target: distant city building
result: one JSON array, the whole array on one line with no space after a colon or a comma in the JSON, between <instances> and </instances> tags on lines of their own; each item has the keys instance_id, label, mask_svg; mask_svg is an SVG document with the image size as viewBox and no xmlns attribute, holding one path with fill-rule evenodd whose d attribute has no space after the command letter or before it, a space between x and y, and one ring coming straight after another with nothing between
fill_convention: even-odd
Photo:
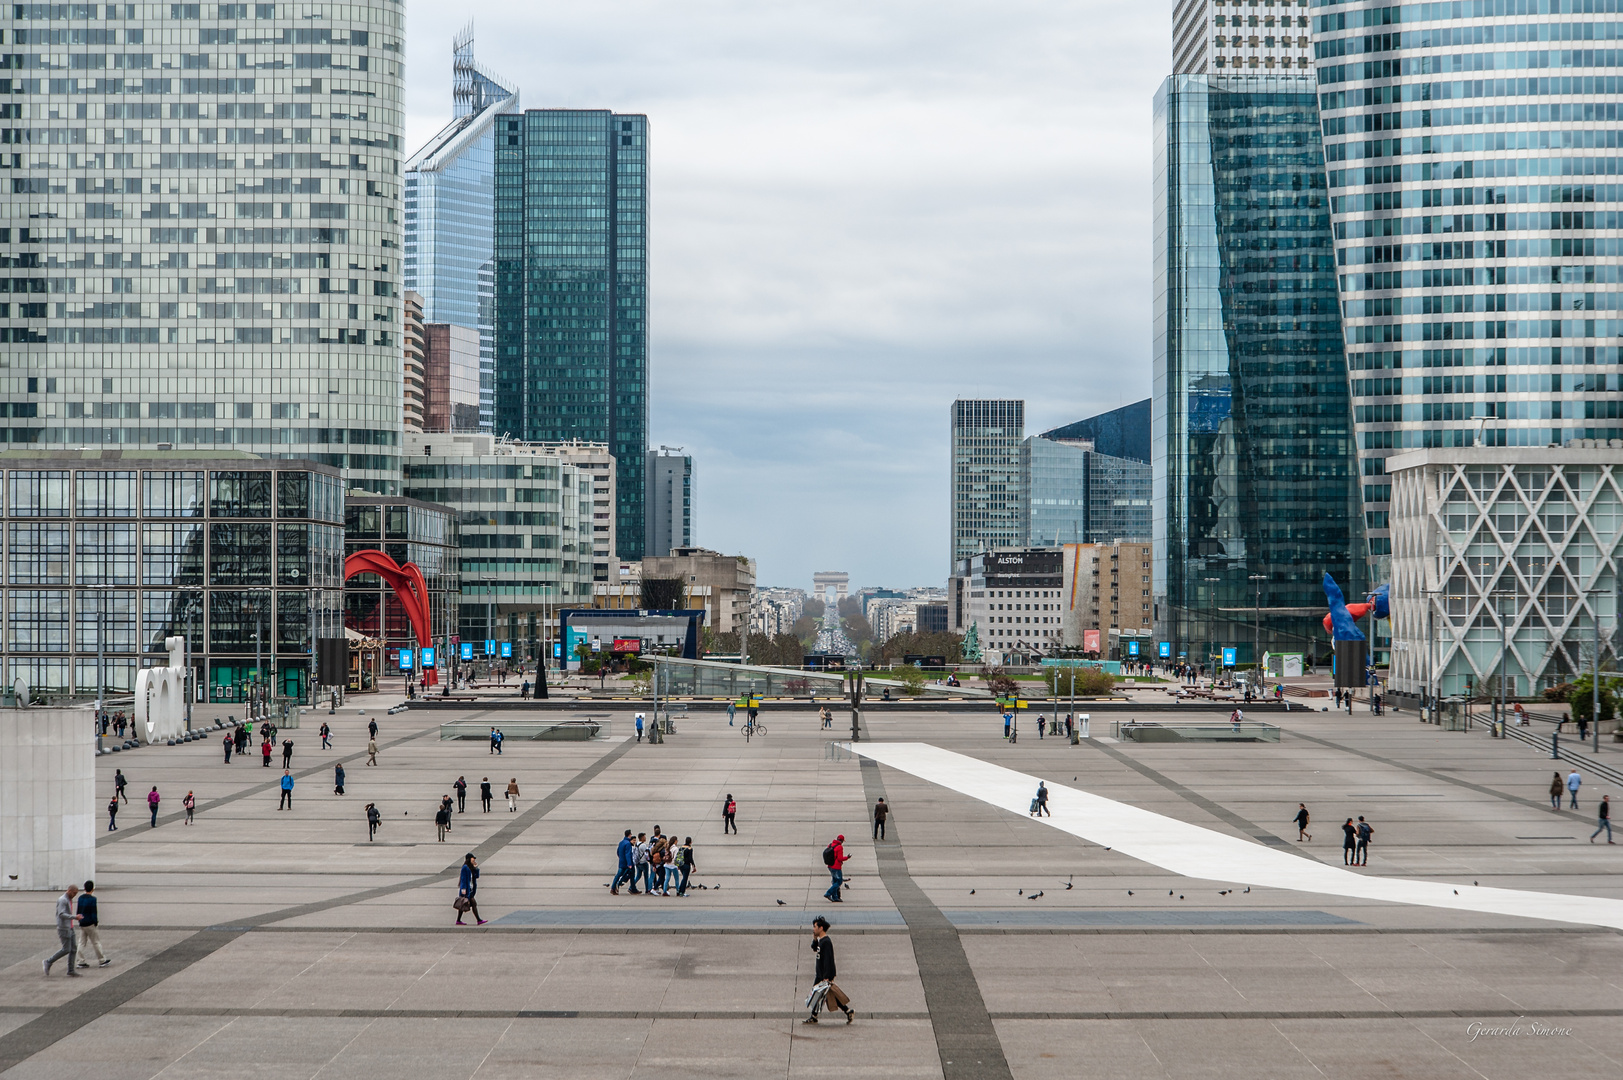
<instances>
[{"instance_id":1,"label":"distant city building","mask_svg":"<svg viewBox=\"0 0 1623 1080\"><path fill-rule=\"evenodd\" d=\"M481 433L408 433L406 440L405 494L454 509L460 526L457 632L464 641L524 642L528 657L534 644L558 640L557 612L562 607L590 605L596 579L608 580L608 530L596 534L598 503L612 507L614 460L602 444L523 444Z\"/></svg>"},{"instance_id":2,"label":"distant city building","mask_svg":"<svg viewBox=\"0 0 1623 1080\"><path fill-rule=\"evenodd\" d=\"M916 607L916 631L921 634L940 634L949 633L950 627L949 604L945 601L919 602Z\"/></svg>"},{"instance_id":3,"label":"distant city building","mask_svg":"<svg viewBox=\"0 0 1623 1080\"><path fill-rule=\"evenodd\" d=\"M949 589L955 622L952 628L955 633L964 633L976 626L986 664L1022 663L1057 651L1064 646L1062 627L1064 571L1063 549L1010 549L985 552L960 560Z\"/></svg>"},{"instance_id":4,"label":"distant city building","mask_svg":"<svg viewBox=\"0 0 1623 1080\"><path fill-rule=\"evenodd\" d=\"M609 111L547 109L497 119L495 220L497 432L524 440L550 442L577 440L607 443L616 460L615 554L631 560L643 556L646 536L648 213L648 125L646 116L616 114Z\"/></svg>"},{"instance_id":5,"label":"distant city building","mask_svg":"<svg viewBox=\"0 0 1623 1080\"><path fill-rule=\"evenodd\" d=\"M735 633L747 624L755 581L755 562L747 557L727 555L699 547L675 548L667 557L647 556L642 561L643 579L675 579L682 582L687 594L686 608L706 610L706 623L716 634Z\"/></svg>"},{"instance_id":6,"label":"distant city building","mask_svg":"<svg viewBox=\"0 0 1623 1080\"><path fill-rule=\"evenodd\" d=\"M1393 643L1389 686L1395 698L1414 702L1428 696L1498 695L1502 676L1508 698L1528 697L1594 670L1598 640L1602 673L1617 670L1621 560L1623 556L1623 441L1577 440L1552 448L1479 447L1431 448L1386 458L1392 489L1390 605Z\"/></svg>"},{"instance_id":7,"label":"distant city building","mask_svg":"<svg viewBox=\"0 0 1623 1080\"><path fill-rule=\"evenodd\" d=\"M1085 458L1086 494L1086 528L1084 543L1107 543L1118 540L1149 541L1153 538L1153 467L1148 463L1090 451Z\"/></svg>"},{"instance_id":8,"label":"distant city building","mask_svg":"<svg viewBox=\"0 0 1623 1080\"><path fill-rule=\"evenodd\" d=\"M1173 74L1260 74L1312 69L1313 54L1308 0L1177 0L1173 15Z\"/></svg>"},{"instance_id":9,"label":"distant city building","mask_svg":"<svg viewBox=\"0 0 1623 1080\"><path fill-rule=\"evenodd\" d=\"M991 549L1021 546L1026 538L1026 501L1022 463L1022 441L1024 437L1024 401L1015 400L960 400L953 402L951 418L951 565L955 573L961 561Z\"/></svg>"},{"instance_id":10,"label":"distant city building","mask_svg":"<svg viewBox=\"0 0 1623 1080\"><path fill-rule=\"evenodd\" d=\"M691 455L680 454L680 448L663 447L648 451L646 462L647 476L645 553L652 555L668 555L673 548L692 546L693 462Z\"/></svg>"},{"instance_id":11,"label":"distant city building","mask_svg":"<svg viewBox=\"0 0 1623 1080\"><path fill-rule=\"evenodd\" d=\"M804 590L792 588L768 587L755 589L751 601L750 633L770 637L791 633L793 626L803 617L806 597Z\"/></svg>"},{"instance_id":12,"label":"distant city building","mask_svg":"<svg viewBox=\"0 0 1623 1080\"><path fill-rule=\"evenodd\" d=\"M1240 664L1249 663L1258 637L1263 651L1303 652L1315 638L1301 612L1323 609L1322 575L1330 571L1350 596L1362 596L1368 580L1352 425L1313 76L1233 76L1210 74L1171 76L1155 96L1154 281L1154 520L1157 638L1172 643L1174 656L1205 664L1223 646L1237 647Z\"/></svg>"},{"instance_id":13,"label":"distant city building","mask_svg":"<svg viewBox=\"0 0 1623 1080\"><path fill-rule=\"evenodd\" d=\"M1063 549L1064 570L1063 641L1066 649L1096 651L1102 659L1121 660L1131 657L1127 641L1140 640L1140 654L1148 660L1148 644L1154 636L1154 606L1153 547L1149 542L1066 545ZM1090 632L1097 632L1097 639L1090 638Z\"/></svg>"},{"instance_id":14,"label":"distant city building","mask_svg":"<svg viewBox=\"0 0 1623 1080\"><path fill-rule=\"evenodd\" d=\"M1134 403L1043 432L1041 437L1054 440L1092 443L1094 451L1106 455L1149 463L1152 458L1151 432L1152 418L1151 398Z\"/></svg>"},{"instance_id":15,"label":"distant city building","mask_svg":"<svg viewBox=\"0 0 1623 1080\"><path fill-rule=\"evenodd\" d=\"M455 324L430 322L423 327L425 402L424 429L433 432L476 432L481 430L479 411L479 335L475 330Z\"/></svg>"},{"instance_id":16,"label":"distant city building","mask_svg":"<svg viewBox=\"0 0 1623 1080\"><path fill-rule=\"evenodd\" d=\"M427 394L424 357L425 348L422 297L409 289L403 295L403 426L406 431L424 431Z\"/></svg>"},{"instance_id":17,"label":"distant city building","mask_svg":"<svg viewBox=\"0 0 1623 1080\"><path fill-rule=\"evenodd\" d=\"M1096 543L1119 539L1149 540L1152 535L1151 495L1154 472L1148 463L1098 453L1091 441L1054 439L1048 436L1027 437L1022 446L1023 489L1026 493L1026 546L1051 547L1066 543Z\"/></svg>"},{"instance_id":18,"label":"distant city building","mask_svg":"<svg viewBox=\"0 0 1623 1080\"><path fill-rule=\"evenodd\" d=\"M873 631L874 641L882 643L900 634L914 633L917 629L917 612L918 602L901 598L882 598L868 605L866 617Z\"/></svg>"},{"instance_id":19,"label":"distant city building","mask_svg":"<svg viewBox=\"0 0 1623 1080\"><path fill-rule=\"evenodd\" d=\"M480 67L474 59L471 25L453 40L453 119L405 165L404 284L422 294L426 322L447 323L472 331L477 339L477 427L490 431L494 420L494 368L495 344L494 274L495 118L519 111L519 93Z\"/></svg>"}]
</instances>

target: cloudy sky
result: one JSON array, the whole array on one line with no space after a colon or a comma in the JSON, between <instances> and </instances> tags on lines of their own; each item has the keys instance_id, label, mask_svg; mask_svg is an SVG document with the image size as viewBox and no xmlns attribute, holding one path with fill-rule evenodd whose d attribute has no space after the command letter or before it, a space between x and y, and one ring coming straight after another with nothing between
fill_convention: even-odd
<instances>
[{"instance_id":1,"label":"cloudy sky","mask_svg":"<svg viewBox=\"0 0 1623 1080\"><path fill-rule=\"evenodd\" d=\"M651 135L651 443L686 447L696 458L696 542L758 559L760 583L808 587L813 570L848 570L855 585L942 585L948 569L948 415L955 397L1024 397L1029 434L1149 396L1151 98L1169 66L1170 1L1126 4L1096 0L818 0L630 0L575 4L482 0L408 4L407 140L413 151L450 117L450 38L469 17L475 20L479 61L519 85L525 107L605 108L649 114Z\"/></svg>"}]
</instances>

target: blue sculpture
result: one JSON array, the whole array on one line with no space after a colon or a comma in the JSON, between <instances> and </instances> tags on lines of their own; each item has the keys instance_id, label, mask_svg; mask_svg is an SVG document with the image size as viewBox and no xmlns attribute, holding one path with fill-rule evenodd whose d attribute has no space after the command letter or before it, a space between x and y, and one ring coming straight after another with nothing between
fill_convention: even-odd
<instances>
[{"instance_id":1,"label":"blue sculpture","mask_svg":"<svg viewBox=\"0 0 1623 1080\"><path fill-rule=\"evenodd\" d=\"M1323 586L1330 608L1329 615L1332 625L1332 640L1337 641L1366 641L1365 634L1357 627L1354 617L1349 611L1342 590L1328 571L1324 573ZM1384 597L1384 586L1380 594Z\"/></svg>"},{"instance_id":2,"label":"blue sculpture","mask_svg":"<svg viewBox=\"0 0 1623 1080\"><path fill-rule=\"evenodd\" d=\"M1389 619L1389 584L1382 584L1367 598L1373 605L1373 613L1377 619Z\"/></svg>"}]
</instances>

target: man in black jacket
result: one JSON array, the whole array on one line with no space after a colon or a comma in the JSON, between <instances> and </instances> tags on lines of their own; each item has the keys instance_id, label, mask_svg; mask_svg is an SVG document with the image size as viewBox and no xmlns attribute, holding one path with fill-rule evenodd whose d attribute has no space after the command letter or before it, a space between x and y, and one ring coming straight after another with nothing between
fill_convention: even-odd
<instances>
[{"instance_id":1,"label":"man in black jacket","mask_svg":"<svg viewBox=\"0 0 1623 1080\"><path fill-rule=\"evenodd\" d=\"M809 1025L818 1023L817 1008L824 1001L831 1002L845 1013L847 1024L853 1023L855 1015L849 1004L849 998L832 982L837 974L832 939L828 936L829 924L826 918L819 916L812 921L813 937L811 947L816 957L815 972L815 984L829 983L824 999L813 998L812 1014L802 1022Z\"/></svg>"}]
</instances>

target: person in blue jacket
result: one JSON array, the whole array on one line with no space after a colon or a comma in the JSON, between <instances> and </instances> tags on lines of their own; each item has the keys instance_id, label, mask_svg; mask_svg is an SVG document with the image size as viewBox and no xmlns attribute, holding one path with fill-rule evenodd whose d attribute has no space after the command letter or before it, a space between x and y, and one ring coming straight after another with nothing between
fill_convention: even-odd
<instances>
[{"instance_id":1,"label":"person in blue jacket","mask_svg":"<svg viewBox=\"0 0 1623 1080\"><path fill-rule=\"evenodd\" d=\"M617 856L618 864L616 876L611 886L611 895L618 895L621 882L628 882L630 893L638 895L639 891L635 887L635 866L634 851L635 845L632 839L632 830L627 829L622 839L617 846Z\"/></svg>"},{"instance_id":2,"label":"person in blue jacket","mask_svg":"<svg viewBox=\"0 0 1623 1080\"><path fill-rule=\"evenodd\" d=\"M280 782L281 796L278 809L292 809L291 798L294 786L294 780L289 771L285 770Z\"/></svg>"},{"instance_id":3,"label":"person in blue jacket","mask_svg":"<svg viewBox=\"0 0 1623 1080\"><path fill-rule=\"evenodd\" d=\"M484 925L486 921L480 918L476 900L477 883L480 873L475 855L469 852L460 871L458 897L465 897L468 902L468 909L474 914L477 925ZM459 910L455 925L465 925Z\"/></svg>"}]
</instances>

